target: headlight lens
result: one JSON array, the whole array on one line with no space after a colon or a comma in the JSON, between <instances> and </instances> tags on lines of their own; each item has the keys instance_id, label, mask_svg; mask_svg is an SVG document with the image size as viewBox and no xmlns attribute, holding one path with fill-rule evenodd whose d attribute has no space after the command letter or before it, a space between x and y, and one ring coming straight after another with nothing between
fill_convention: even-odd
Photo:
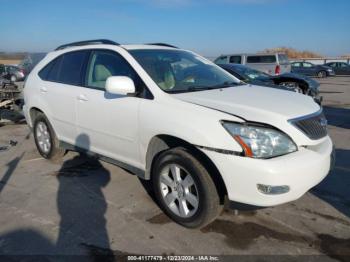
<instances>
[{"instance_id":1,"label":"headlight lens","mask_svg":"<svg viewBox=\"0 0 350 262\"><path fill-rule=\"evenodd\" d=\"M241 146L246 156L254 158L269 158L286 154L297 151L297 147L293 141L285 134L277 130L271 128L228 122L223 122L223 125L225 128Z\"/></svg>"}]
</instances>

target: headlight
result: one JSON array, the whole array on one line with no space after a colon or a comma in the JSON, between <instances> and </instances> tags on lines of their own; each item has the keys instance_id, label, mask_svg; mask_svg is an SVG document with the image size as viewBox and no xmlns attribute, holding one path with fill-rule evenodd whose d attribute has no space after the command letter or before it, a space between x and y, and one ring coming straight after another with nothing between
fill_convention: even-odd
<instances>
[{"instance_id":1,"label":"headlight","mask_svg":"<svg viewBox=\"0 0 350 262\"><path fill-rule=\"evenodd\" d=\"M297 151L297 147L293 141L285 134L277 130L271 128L228 122L222 122L224 127L233 137L241 146L244 152L245 156L255 158L270 158L286 154Z\"/></svg>"},{"instance_id":2,"label":"headlight","mask_svg":"<svg viewBox=\"0 0 350 262\"><path fill-rule=\"evenodd\" d=\"M330 69L327 69L327 71L332 72L334 70Z\"/></svg>"}]
</instances>

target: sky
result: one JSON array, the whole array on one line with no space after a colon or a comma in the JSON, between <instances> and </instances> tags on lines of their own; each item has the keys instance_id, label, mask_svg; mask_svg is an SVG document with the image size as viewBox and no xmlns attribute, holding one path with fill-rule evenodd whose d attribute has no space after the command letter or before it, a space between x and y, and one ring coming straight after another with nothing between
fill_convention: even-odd
<instances>
[{"instance_id":1,"label":"sky","mask_svg":"<svg viewBox=\"0 0 350 262\"><path fill-rule=\"evenodd\" d=\"M64 43L99 38L110 39L123 44L134 43L164 42L195 51L209 57L214 57L224 53L253 52L275 47L285 46L303 50L309 50L328 56L334 56L350 54L350 0L344 0L161 0L4 0L0 0L1 11L0 20L0 50L9 52L22 51L37 52L42 51L47 52Z\"/></svg>"}]
</instances>

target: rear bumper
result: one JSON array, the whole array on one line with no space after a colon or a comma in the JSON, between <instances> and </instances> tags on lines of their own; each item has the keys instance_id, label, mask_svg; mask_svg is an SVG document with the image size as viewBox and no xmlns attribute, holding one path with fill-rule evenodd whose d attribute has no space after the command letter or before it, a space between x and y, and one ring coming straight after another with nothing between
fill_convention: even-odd
<instances>
[{"instance_id":1,"label":"rear bumper","mask_svg":"<svg viewBox=\"0 0 350 262\"><path fill-rule=\"evenodd\" d=\"M265 160L249 158L219 153L212 151L202 150L214 163L219 170L227 189L229 200L236 202L257 206L272 206L296 200L306 193L310 189L319 183L326 177L329 172L331 165L333 147L330 138L328 137L317 147L309 148L300 147L299 151L283 156ZM257 189L258 184L273 186L289 186L289 191L285 193L273 195L264 194Z\"/></svg>"}]
</instances>

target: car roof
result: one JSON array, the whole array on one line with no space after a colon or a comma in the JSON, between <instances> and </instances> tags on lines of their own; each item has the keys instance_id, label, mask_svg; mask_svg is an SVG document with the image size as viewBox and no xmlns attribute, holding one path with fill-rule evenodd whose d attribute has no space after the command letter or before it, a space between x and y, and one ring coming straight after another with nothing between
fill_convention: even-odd
<instances>
[{"instance_id":1,"label":"car roof","mask_svg":"<svg viewBox=\"0 0 350 262\"><path fill-rule=\"evenodd\" d=\"M223 54L219 56L244 56L242 55L247 56L267 56L282 55L286 55L286 53L281 53L278 52L274 53L239 53L227 54Z\"/></svg>"}]
</instances>

